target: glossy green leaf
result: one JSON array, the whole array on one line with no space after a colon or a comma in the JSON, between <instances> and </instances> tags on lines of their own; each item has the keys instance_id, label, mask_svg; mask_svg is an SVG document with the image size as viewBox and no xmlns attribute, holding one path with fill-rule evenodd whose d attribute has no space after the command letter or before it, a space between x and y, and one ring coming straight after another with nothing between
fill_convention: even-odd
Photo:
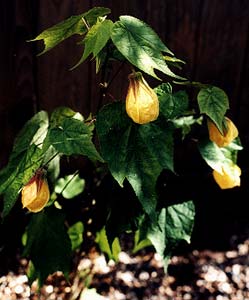
<instances>
[{"instance_id":1,"label":"glossy green leaf","mask_svg":"<svg viewBox=\"0 0 249 300\"><path fill-rule=\"evenodd\" d=\"M22 186L26 184L34 174L37 169L42 165L44 157L44 150L42 146L48 129L48 118L47 113L42 111L38 113L29 121L25 125L18 136L13 147L13 150L10 156L9 162L5 168L0 171L0 194L3 194L4 198L4 202L3 217L5 217L10 211L14 205L17 199Z\"/></svg>"},{"instance_id":2,"label":"glossy green leaf","mask_svg":"<svg viewBox=\"0 0 249 300\"><path fill-rule=\"evenodd\" d=\"M171 71L167 65L163 56L163 53L167 53L172 55L172 53L163 43L158 36L151 27L142 21L134 17L130 16L120 16L120 20L114 23L111 37L114 44L124 57L132 64L141 70L150 75L158 79L158 77L153 70L158 70L169 76L180 79L182 79L181 77L176 75Z\"/></svg>"},{"instance_id":3,"label":"glossy green leaf","mask_svg":"<svg viewBox=\"0 0 249 300\"><path fill-rule=\"evenodd\" d=\"M83 241L83 235L84 227L83 223L79 221L79 222L76 223L69 227L68 232L69 237L71 241L72 250L74 251L75 250L79 248Z\"/></svg>"},{"instance_id":4,"label":"glossy green leaf","mask_svg":"<svg viewBox=\"0 0 249 300\"><path fill-rule=\"evenodd\" d=\"M178 68L178 69L182 69L182 64L186 64L187 63L182 60L175 57L170 57L172 56L165 55L164 58L168 65L171 66L171 65Z\"/></svg>"},{"instance_id":5,"label":"glossy green leaf","mask_svg":"<svg viewBox=\"0 0 249 300\"><path fill-rule=\"evenodd\" d=\"M231 161L235 164L237 163L238 150L239 151L243 149L243 148L240 140L238 136L237 138L232 141L228 146L220 148L225 157Z\"/></svg>"},{"instance_id":6,"label":"glossy green leaf","mask_svg":"<svg viewBox=\"0 0 249 300\"><path fill-rule=\"evenodd\" d=\"M194 222L195 213L195 209L194 205L192 201L188 201L183 203L170 206L161 210L158 221L161 230L158 230L158 226L150 223L148 228L147 237L149 238L156 250L164 260L165 264L165 269L167 269L168 260L172 253L179 243L179 242L184 240L189 244L193 228Z\"/></svg>"},{"instance_id":7,"label":"glossy green leaf","mask_svg":"<svg viewBox=\"0 0 249 300\"><path fill-rule=\"evenodd\" d=\"M85 185L85 180L80 178L79 175L71 174L72 175L68 175L63 178L58 179L58 180L55 185L55 192L58 194L62 194L63 197L67 199L69 199L73 198L78 195L82 193L84 189Z\"/></svg>"},{"instance_id":8,"label":"glossy green leaf","mask_svg":"<svg viewBox=\"0 0 249 300\"><path fill-rule=\"evenodd\" d=\"M161 84L154 88L154 90L156 93L158 97L159 97L165 94L165 93L168 94L172 94L172 85L168 82L165 83L165 82Z\"/></svg>"},{"instance_id":9,"label":"glossy green leaf","mask_svg":"<svg viewBox=\"0 0 249 300\"><path fill-rule=\"evenodd\" d=\"M53 127L49 130L48 135L48 141L56 150L62 154L69 155L83 155L94 161L96 160L103 161L96 149L92 141L92 130L85 124L81 121L73 118L63 118L61 121L59 126Z\"/></svg>"},{"instance_id":10,"label":"glossy green leaf","mask_svg":"<svg viewBox=\"0 0 249 300\"><path fill-rule=\"evenodd\" d=\"M96 239L97 240L95 240L99 247L101 251L107 254L109 259L113 259L114 261L118 261L118 256L121 250L119 240L118 238L115 238L111 245L109 244L105 228L102 228L98 233L97 231Z\"/></svg>"},{"instance_id":11,"label":"glossy green leaf","mask_svg":"<svg viewBox=\"0 0 249 300\"><path fill-rule=\"evenodd\" d=\"M44 50L38 55L40 55L55 47L58 44L73 35L76 34L82 35L86 33L88 29L87 26L93 26L96 22L98 17L103 16L110 13L110 11L108 8L100 7L95 7L90 10L82 14L73 16L45 30L34 39L30 41L34 41L43 40L44 42Z\"/></svg>"},{"instance_id":12,"label":"glossy green leaf","mask_svg":"<svg viewBox=\"0 0 249 300\"><path fill-rule=\"evenodd\" d=\"M172 89L171 85L167 83L163 83L163 84L154 89L158 96L159 101L160 105L160 114L164 116L167 119L173 119L178 117L182 115L188 108L189 102L187 93L184 91L179 91L175 93L172 93Z\"/></svg>"},{"instance_id":13,"label":"glossy green leaf","mask_svg":"<svg viewBox=\"0 0 249 300\"><path fill-rule=\"evenodd\" d=\"M149 123L141 126L133 123L126 113L123 103L114 103L104 107L97 116L97 122L96 127L100 142L101 150L104 159L108 162L109 168L113 176L122 187L125 178L128 180L147 214L155 218L155 212L157 195L155 189L157 179L163 169L168 169L173 170L173 133L171 128L166 126L161 128L156 122Z\"/></svg>"},{"instance_id":14,"label":"glossy green leaf","mask_svg":"<svg viewBox=\"0 0 249 300\"><path fill-rule=\"evenodd\" d=\"M62 122L66 119L76 119L83 122L84 121L84 117L78 112L73 111L71 108L62 106L61 107L57 107L52 113L50 119L50 127L52 128L61 126Z\"/></svg>"},{"instance_id":15,"label":"glossy green leaf","mask_svg":"<svg viewBox=\"0 0 249 300\"><path fill-rule=\"evenodd\" d=\"M96 57L106 44L111 36L111 32L113 27L113 22L110 20L103 19L105 20L100 20L94 25L90 28L85 37L83 41L83 42L85 46L83 54L80 60L73 68L75 68L81 64L92 52L94 58L95 57Z\"/></svg>"},{"instance_id":16,"label":"glossy green leaf","mask_svg":"<svg viewBox=\"0 0 249 300\"><path fill-rule=\"evenodd\" d=\"M69 275L71 258L71 243L64 224L65 220L64 214L59 210L53 207L50 207L37 214L33 214L27 229L27 243L25 247L23 255L29 257L33 263L34 269L32 275L33 279L38 277L40 285L42 285L49 274L52 274L57 271L62 271L66 277Z\"/></svg>"},{"instance_id":17,"label":"glossy green leaf","mask_svg":"<svg viewBox=\"0 0 249 300\"><path fill-rule=\"evenodd\" d=\"M222 166L224 162L226 159L220 147L219 147L214 143L209 140L202 140L204 141L200 141L198 145L199 150L202 157L206 162L212 169L218 171L216 172L222 173Z\"/></svg>"},{"instance_id":18,"label":"glossy green leaf","mask_svg":"<svg viewBox=\"0 0 249 300\"><path fill-rule=\"evenodd\" d=\"M43 156L44 154L42 150L32 144L26 153L19 157L20 161L15 166L9 168L6 176L6 180L4 184L5 189L3 193L4 193L4 203L3 216L5 217L10 211L14 205L17 199L22 187L29 181L34 174L37 169L39 169L42 164L43 160Z\"/></svg>"},{"instance_id":19,"label":"glossy green leaf","mask_svg":"<svg viewBox=\"0 0 249 300\"><path fill-rule=\"evenodd\" d=\"M60 163L61 155L56 151L54 147L47 144L46 146L45 144L46 139L44 142L44 149L47 149L45 153L43 161L46 163L46 169L49 176L49 180L51 183L53 185L58 178L60 173ZM48 148L45 147L49 146L48 147Z\"/></svg>"},{"instance_id":20,"label":"glossy green leaf","mask_svg":"<svg viewBox=\"0 0 249 300\"><path fill-rule=\"evenodd\" d=\"M20 155L23 152L27 150L29 146L33 144L41 148L47 133L49 123L48 119L48 115L46 111L41 111L36 114L29 120L26 123L21 130L17 136L16 140L15 138L13 149L10 157L10 161L11 161L13 157Z\"/></svg>"},{"instance_id":21,"label":"glossy green leaf","mask_svg":"<svg viewBox=\"0 0 249 300\"><path fill-rule=\"evenodd\" d=\"M203 88L200 90L197 96L200 112L207 115L216 125L220 132L223 134L223 125L224 117L228 108L229 108L229 100L225 92L221 89L217 87L213 86L205 88Z\"/></svg>"},{"instance_id":22,"label":"glossy green leaf","mask_svg":"<svg viewBox=\"0 0 249 300\"><path fill-rule=\"evenodd\" d=\"M0 171L0 194L4 191L7 186L11 183L13 178L14 180L19 169L23 172L25 168L29 169L33 167L31 163L33 155L37 160L36 154L36 150L41 153L42 144L44 140L48 130L48 116L45 111L41 111L32 117L23 127L15 140L11 154L7 166ZM41 160L38 161L41 163Z\"/></svg>"}]
</instances>

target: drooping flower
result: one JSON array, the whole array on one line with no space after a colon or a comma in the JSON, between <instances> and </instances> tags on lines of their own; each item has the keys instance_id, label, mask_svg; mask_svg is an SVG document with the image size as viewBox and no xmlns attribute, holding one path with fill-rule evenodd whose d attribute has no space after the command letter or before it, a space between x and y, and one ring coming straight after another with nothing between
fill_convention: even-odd
<instances>
[{"instance_id":1,"label":"drooping flower","mask_svg":"<svg viewBox=\"0 0 249 300\"><path fill-rule=\"evenodd\" d=\"M126 99L126 111L130 118L136 123L140 124L144 124L148 123L157 119L159 114L159 103L157 95L154 91L148 84L145 80L140 72L133 73L128 76L129 80L129 85L127 94Z\"/></svg>"},{"instance_id":2,"label":"drooping flower","mask_svg":"<svg viewBox=\"0 0 249 300\"><path fill-rule=\"evenodd\" d=\"M44 173L42 170L38 170L36 173L30 180L22 189L21 195L21 199L23 206L23 208L27 208L29 211L34 212L38 212L42 210L46 205L50 197L50 194L48 184L45 177L44 178Z\"/></svg>"},{"instance_id":3,"label":"drooping flower","mask_svg":"<svg viewBox=\"0 0 249 300\"><path fill-rule=\"evenodd\" d=\"M209 134L209 139L215 143L220 147L225 147L229 145L238 135L238 130L235 125L229 118L225 117L226 125L226 127L224 131L224 135L223 136L217 127L214 123L214 122L209 119L207 121L208 128Z\"/></svg>"},{"instance_id":4,"label":"drooping flower","mask_svg":"<svg viewBox=\"0 0 249 300\"><path fill-rule=\"evenodd\" d=\"M213 176L216 182L220 187L222 189L229 189L240 185L241 179L240 181L241 170L238 165L234 164L227 164L222 167L222 173L220 173L215 170L213 170Z\"/></svg>"}]
</instances>

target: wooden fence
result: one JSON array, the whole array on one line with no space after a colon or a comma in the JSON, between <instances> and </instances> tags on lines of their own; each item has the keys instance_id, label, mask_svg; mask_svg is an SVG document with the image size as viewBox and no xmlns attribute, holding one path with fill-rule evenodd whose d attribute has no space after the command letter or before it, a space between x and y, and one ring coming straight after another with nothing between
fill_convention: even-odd
<instances>
[{"instance_id":1,"label":"wooden fence","mask_svg":"<svg viewBox=\"0 0 249 300\"><path fill-rule=\"evenodd\" d=\"M75 45L75 38L71 38L41 57L35 56L41 48L41 44L26 42L48 27L74 14L79 14L95 6L102 6L109 7L112 11L111 18L115 20L121 14L130 14L144 20L151 25L176 56L186 61L183 73L191 79L214 84L224 89L227 93L231 102L231 108L229 112L238 125L243 143L248 150L249 139L249 0L128 0L124 1L110 0L32 0L0 0L0 32L1 36L0 61L0 167L4 165L12 145L14 137L26 120L36 111L40 109L51 110L60 105L67 105L82 112L86 117L90 111L95 112L98 105L99 98L95 88L97 83L93 64L86 62L70 73L69 68L75 64L81 55L82 47ZM124 97L127 83L120 77L115 85L115 96ZM245 150L242 158L247 168L249 164Z\"/></svg>"}]
</instances>

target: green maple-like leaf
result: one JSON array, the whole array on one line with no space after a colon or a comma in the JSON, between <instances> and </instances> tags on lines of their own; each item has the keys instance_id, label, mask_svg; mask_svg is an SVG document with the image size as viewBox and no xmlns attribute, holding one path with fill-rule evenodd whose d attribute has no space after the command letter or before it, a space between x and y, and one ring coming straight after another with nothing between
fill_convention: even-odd
<instances>
[{"instance_id":1,"label":"green maple-like leaf","mask_svg":"<svg viewBox=\"0 0 249 300\"><path fill-rule=\"evenodd\" d=\"M36 114L28 121L26 123L21 130L17 136L15 140L12 153L10 159L11 160L13 156L18 155L24 151L26 151L31 144L35 144L37 146L41 148L44 140L46 136L48 127L48 115L46 111L41 111Z\"/></svg>"},{"instance_id":2,"label":"green maple-like leaf","mask_svg":"<svg viewBox=\"0 0 249 300\"><path fill-rule=\"evenodd\" d=\"M50 119L50 127L59 127L65 118L66 119L72 119L70 118L76 119L83 122L84 121L84 117L78 112L73 111L72 109L67 107L61 106L62 107L57 107L52 113Z\"/></svg>"},{"instance_id":3,"label":"green maple-like leaf","mask_svg":"<svg viewBox=\"0 0 249 300\"><path fill-rule=\"evenodd\" d=\"M187 110L189 105L189 101L187 93L184 91L179 91L175 93L172 93L172 88L170 84L168 83L163 83L154 89L158 97L160 105L160 114L166 118L167 119L174 119L182 115Z\"/></svg>"},{"instance_id":4,"label":"green maple-like leaf","mask_svg":"<svg viewBox=\"0 0 249 300\"><path fill-rule=\"evenodd\" d=\"M42 111L35 115L32 119L27 122L15 141L7 166L0 171L0 194L3 194L4 198L4 202L3 217L5 217L10 211L14 205L17 199L22 186L26 184L34 174L37 169L42 165L46 149L43 148L43 144L48 130L48 117L46 112Z\"/></svg>"},{"instance_id":5,"label":"green maple-like leaf","mask_svg":"<svg viewBox=\"0 0 249 300\"><path fill-rule=\"evenodd\" d=\"M221 89L217 87L213 86L210 87L204 88L202 88L199 92L197 98L199 106L200 112L205 114L214 122L221 133L223 134L223 128L224 117L226 112L229 107L229 100L225 92Z\"/></svg>"},{"instance_id":6,"label":"green maple-like leaf","mask_svg":"<svg viewBox=\"0 0 249 300\"><path fill-rule=\"evenodd\" d=\"M162 209L159 215L158 222L161 229L162 230L158 230L158 224L144 223L147 231L147 237L152 243L156 250L164 260L165 264L165 269L167 269L168 260L172 254L173 250L176 248L180 241L184 240L189 243L191 236L194 222L195 210L194 205L192 201L188 201L183 203L170 206Z\"/></svg>"},{"instance_id":7,"label":"green maple-like leaf","mask_svg":"<svg viewBox=\"0 0 249 300\"><path fill-rule=\"evenodd\" d=\"M133 123L126 113L124 105L120 103L114 103L104 107L97 116L97 123L96 127L100 142L101 150L104 159L108 162L110 170L113 176L122 187L125 178L128 180L147 214L155 218L156 201L157 197L155 187L157 179L163 168L173 170L173 140L171 128L166 126L162 128L154 122L148 124L140 125Z\"/></svg>"},{"instance_id":8,"label":"green maple-like leaf","mask_svg":"<svg viewBox=\"0 0 249 300\"><path fill-rule=\"evenodd\" d=\"M100 7L95 7L90 10L82 14L73 16L45 30L34 39L30 41L34 41L43 40L45 46L43 51L39 55L43 54L53 48L61 42L75 34L84 35L87 31L87 23L90 27L96 23L98 17L103 16L110 13L110 11L108 8Z\"/></svg>"},{"instance_id":9,"label":"green maple-like leaf","mask_svg":"<svg viewBox=\"0 0 249 300\"><path fill-rule=\"evenodd\" d=\"M14 205L17 199L22 187L27 183L34 174L37 169L42 165L44 152L36 146L32 145L24 154L18 157L18 161L12 162L13 164L6 167L6 169L3 175L5 179L1 187L1 191L0 192L4 194L4 202L3 217L5 217L10 211Z\"/></svg>"},{"instance_id":10,"label":"green maple-like leaf","mask_svg":"<svg viewBox=\"0 0 249 300\"><path fill-rule=\"evenodd\" d=\"M95 57L96 57L106 44L110 37L113 26L113 22L110 20L105 20L100 20L90 28L85 37L82 43L84 43L85 46L83 54L80 60L73 68L75 68L81 64L92 52L94 58Z\"/></svg>"},{"instance_id":11,"label":"green maple-like leaf","mask_svg":"<svg viewBox=\"0 0 249 300\"><path fill-rule=\"evenodd\" d=\"M152 28L142 21L134 17L130 16L120 16L120 20L114 23L111 37L114 44L123 56L132 64L141 70L150 75L156 78L158 78L154 71L154 69L158 70L169 76L180 79L184 79L179 76L175 75L168 67L163 56L163 53L167 53L172 55L172 52L166 47Z\"/></svg>"},{"instance_id":12,"label":"green maple-like leaf","mask_svg":"<svg viewBox=\"0 0 249 300\"><path fill-rule=\"evenodd\" d=\"M92 160L96 160L103 161L91 140L92 136L92 130L90 126L90 128L80 120L73 118L64 117L60 119L60 123L56 126L49 129L48 136L48 141L56 150L62 154L69 155L84 155Z\"/></svg>"},{"instance_id":13,"label":"green maple-like leaf","mask_svg":"<svg viewBox=\"0 0 249 300\"><path fill-rule=\"evenodd\" d=\"M53 207L50 207L37 214L33 214L27 229L27 239L23 255L30 258L34 267L31 280L39 279L40 286L42 285L47 276L57 271L62 271L67 276L69 276L71 255L71 243L64 224L65 220L64 214L59 210Z\"/></svg>"}]
</instances>

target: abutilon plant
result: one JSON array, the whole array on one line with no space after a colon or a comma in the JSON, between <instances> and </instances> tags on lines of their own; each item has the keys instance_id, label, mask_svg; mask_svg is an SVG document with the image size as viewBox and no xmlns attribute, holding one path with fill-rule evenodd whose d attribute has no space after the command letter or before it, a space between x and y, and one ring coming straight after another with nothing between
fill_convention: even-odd
<instances>
[{"instance_id":1,"label":"abutilon plant","mask_svg":"<svg viewBox=\"0 0 249 300\"><path fill-rule=\"evenodd\" d=\"M129 77L129 85L127 93L119 102L113 94L109 102L101 107L95 116L84 116L82 112L76 112L68 107L58 107L53 112L39 111L29 120L16 138L8 163L0 172L0 193L3 197L3 206L2 217L4 221L20 196L24 208L28 209L28 225L23 235L24 256L30 259L29 277L31 282L38 279L41 286L49 274L61 270L68 279L73 251L81 248L84 229L84 224L77 211L74 225L68 221L68 204L76 197L84 197L85 180L80 177L80 169L71 174L61 175L61 159L65 157L70 164L70 157L83 157L91 161L94 167L94 176L98 176L96 186L109 174L120 193L125 193L126 189L132 190L128 197L119 197L113 201L113 194L102 198L103 215L96 240L101 251L107 254L108 258L116 260L121 249L119 240L125 232L134 232L134 253L145 246L152 245L161 257L166 271L169 260L175 249L182 240L190 244L195 217L195 208L193 199L180 199L174 204L171 198L161 199L158 194L157 184L159 177L165 169L175 175L175 149L181 143L176 139L190 137L207 165L207 172L213 173L214 181L223 189L232 188L240 185L241 170L237 164L237 155L242 148L236 126L226 115L229 108L229 100L227 94L218 87L197 82L191 82L174 72L185 63L176 57L147 23L132 16L123 15L115 22L109 19L110 9L103 7L94 7L88 11L71 17L45 30L31 41L44 41L43 54L73 35L78 35L77 47L82 47L82 55L73 68L77 67L89 57L96 62L96 72L102 72L103 82L95 84L104 86L108 90L117 73L112 74L107 78L105 69L112 70L114 64L128 67L130 71L124 77L125 83ZM189 100L188 90L178 88L188 86L197 91L197 98ZM144 79L145 75L154 79L159 84L152 87ZM46 177L42 170L45 165L47 170Z\"/></svg>"}]
</instances>

